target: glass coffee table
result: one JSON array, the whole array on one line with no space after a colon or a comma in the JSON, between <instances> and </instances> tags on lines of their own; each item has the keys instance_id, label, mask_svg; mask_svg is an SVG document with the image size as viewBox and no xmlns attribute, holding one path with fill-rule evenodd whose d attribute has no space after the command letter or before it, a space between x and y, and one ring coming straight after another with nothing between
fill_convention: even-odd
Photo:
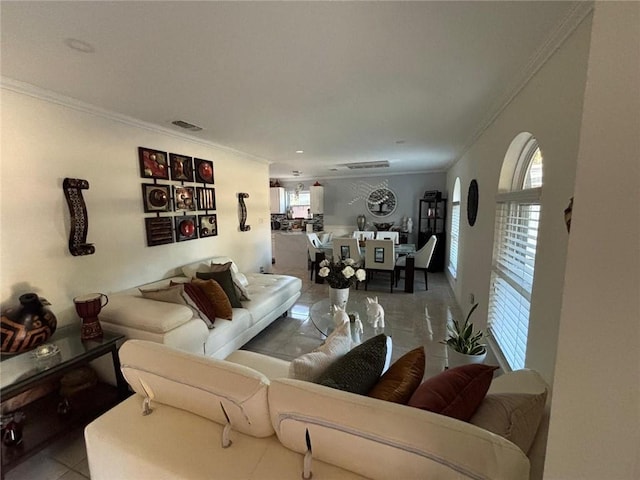
<instances>
[{"instance_id":1,"label":"glass coffee table","mask_svg":"<svg viewBox=\"0 0 640 480\"><path fill-rule=\"evenodd\" d=\"M366 298L353 298L353 296L348 300L346 311L350 318L350 331L353 342L358 344L375 336L381 333L391 336L391 327L385 319L385 328L378 327L374 328L367 320ZM336 328L333 318L333 313L331 304L328 297L312 305L310 312L310 317L313 324L320 333L326 337ZM362 326L362 331L358 326L358 319Z\"/></svg>"}]
</instances>

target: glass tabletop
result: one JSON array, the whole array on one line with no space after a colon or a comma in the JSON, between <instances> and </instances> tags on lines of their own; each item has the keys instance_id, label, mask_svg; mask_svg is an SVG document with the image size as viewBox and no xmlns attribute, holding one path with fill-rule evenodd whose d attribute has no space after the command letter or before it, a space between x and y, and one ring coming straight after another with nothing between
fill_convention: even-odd
<instances>
[{"instance_id":1,"label":"glass tabletop","mask_svg":"<svg viewBox=\"0 0 640 480\"><path fill-rule=\"evenodd\" d=\"M354 298L351 296L347 304L346 311L350 318L350 333L353 341L358 344L381 333L391 336L391 326L385 321L385 328L379 327L374 328L367 320L366 298ZM310 317L313 324L323 336L328 336L336 327L333 318L333 313L330 299L326 298L312 305L310 312Z\"/></svg>"},{"instance_id":2,"label":"glass tabletop","mask_svg":"<svg viewBox=\"0 0 640 480\"><path fill-rule=\"evenodd\" d=\"M85 341L81 341L81 333L79 328L75 326L69 326L58 329L54 334L45 344L30 351L19 354L11 355L4 354L0 356L0 392L4 396L8 391L18 389L19 385L26 382L30 383L61 370L64 365L74 361L79 361L110 350L116 342L124 337L123 335L105 332L102 338ZM48 355L36 356L37 351L42 353L45 345L50 347Z\"/></svg>"}]
</instances>

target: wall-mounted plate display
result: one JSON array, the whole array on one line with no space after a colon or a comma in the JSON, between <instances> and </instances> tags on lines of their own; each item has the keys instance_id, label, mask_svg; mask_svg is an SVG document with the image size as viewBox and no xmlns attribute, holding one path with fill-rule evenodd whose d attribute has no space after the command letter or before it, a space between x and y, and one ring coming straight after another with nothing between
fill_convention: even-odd
<instances>
[{"instance_id":1,"label":"wall-mounted plate display","mask_svg":"<svg viewBox=\"0 0 640 480\"><path fill-rule=\"evenodd\" d=\"M175 209L178 210L192 211L196 210L195 195L194 187L174 186L174 193Z\"/></svg>"},{"instance_id":2,"label":"wall-mounted plate display","mask_svg":"<svg viewBox=\"0 0 640 480\"><path fill-rule=\"evenodd\" d=\"M176 230L176 240L179 242L198 238L196 224L196 215L185 215L187 216L174 217Z\"/></svg>"},{"instance_id":3,"label":"wall-mounted plate display","mask_svg":"<svg viewBox=\"0 0 640 480\"><path fill-rule=\"evenodd\" d=\"M149 178L169 180L169 169L166 152L159 151L143 147L138 147L141 176L143 178Z\"/></svg>"},{"instance_id":4,"label":"wall-mounted plate display","mask_svg":"<svg viewBox=\"0 0 640 480\"><path fill-rule=\"evenodd\" d=\"M203 238L212 236L216 236L218 234L217 225L217 214L211 214L209 215L199 215L198 220L200 231L200 237Z\"/></svg>"},{"instance_id":5,"label":"wall-mounted plate display","mask_svg":"<svg viewBox=\"0 0 640 480\"><path fill-rule=\"evenodd\" d=\"M142 184L143 205L145 213L154 212L166 212L171 210L170 187L166 185L148 184Z\"/></svg>"},{"instance_id":6,"label":"wall-mounted plate display","mask_svg":"<svg viewBox=\"0 0 640 480\"><path fill-rule=\"evenodd\" d=\"M184 181L193 182L194 176L192 162L192 158L187 156L171 153L169 154L170 164L171 179L177 181Z\"/></svg>"},{"instance_id":7,"label":"wall-mounted plate display","mask_svg":"<svg viewBox=\"0 0 640 480\"><path fill-rule=\"evenodd\" d=\"M367 210L376 217L385 217L394 213L397 207L397 198L394 192L387 188L379 188L372 191L368 196L366 200Z\"/></svg>"},{"instance_id":8,"label":"wall-mounted plate display","mask_svg":"<svg viewBox=\"0 0 640 480\"><path fill-rule=\"evenodd\" d=\"M214 170L212 161L195 158L194 160L195 166L195 170L196 182L210 184L214 184Z\"/></svg>"},{"instance_id":9,"label":"wall-mounted plate display","mask_svg":"<svg viewBox=\"0 0 640 480\"><path fill-rule=\"evenodd\" d=\"M145 223L147 239L147 246L153 246L165 244L174 242L173 234L172 219L171 217L152 217L150 218L145 218Z\"/></svg>"},{"instance_id":10,"label":"wall-mounted plate display","mask_svg":"<svg viewBox=\"0 0 640 480\"><path fill-rule=\"evenodd\" d=\"M197 198L197 202L198 210L216 210L215 188L210 188L196 187Z\"/></svg>"}]
</instances>

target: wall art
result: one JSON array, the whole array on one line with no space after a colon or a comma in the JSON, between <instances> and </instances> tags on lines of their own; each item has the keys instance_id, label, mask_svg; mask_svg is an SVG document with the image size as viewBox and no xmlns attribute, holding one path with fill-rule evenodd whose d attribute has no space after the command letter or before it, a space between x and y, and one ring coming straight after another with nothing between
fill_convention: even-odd
<instances>
[{"instance_id":1,"label":"wall art","mask_svg":"<svg viewBox=\"0 0 640 480\"><path fill-rule=\"evenodd\" d=\"M156 212L166 212L171 210L170 186L153 184L142 184L143 205L145 213Z\"/></svg>"},{"instance_id":2,"label":"wall art","mask_svg":"<svg viewBox=\"0 0 640 480\"><path fill-rule=\"evenodd\" d=\"M198 238L196 224L196 215L187 215L185 216L175 217L176 236L176 240L179 242L190 240Z\"/></svg>"},{"instance_id":3,"label":"wall art","mask_svg":"<svg viewBox=\"0 0 640 480\"><path fill-rule=\"evenodd\" d=\"M175 209L178 210L192 211L196 210L195 195L194 187L174 186L174 193Z\"/></svg>"},{"instance_id":4,"label":"wall art","mask_svg":"<svg viewBox=\"0 0 640 480\"><path fill-rule=\"evenodd\" d=\"M141 177L145 178L149 178L169 180L169 169L166 152L159 151L143 147L138 147Z\"/></svg>"},{"instance_id":5,"label":"wall art","mask_svg":"<svg viewBox=\"0 0 640 480\"><path fill-rule=\"evenodd\" d=\"M196 182L210 184L214 184L214 173L213 162L208 160L194 158L195 168L195 172Z\"/></svg>"},{"instance_id":6,"label":"wall art","mask_svg":"<svg viewBox=\"0 0 640 480\"><path fill-rule=\"evenodd\" d=\"M171 179L177 181L184 181L193 182L194 177L193 173L192 158L182 155L171 153L169 155Z\"/></svg>"},{"instance_id":7,"label":"wall art","mask_svg":"<svg viewBox=\"0 0 640 480\"><path fill-rule=\"evenodd\" d=\"M88 216L86 207L81 190L90 188L87 180L71 178L65 178L63 182L63 189L70 213L70 221L71 227L69 241L69 251L74 256L78 256L89 255L95 253L95 247L91 244L86 243L88 227Z\"/></svg>"},{"instance_id":8,"label":"wall art","mask_svg":"<svg viewBox=\"0 0 640 480\"><path fill-rule=\"evenodd\" d=\"M165 244L174 242L173 234L172 219L171 217L152 217L150 218L145 218L145 222L147 239L147 246L153 246Z\"/></svg>"},{"instance_id":9,"label":"wall art","mask_svg":"<svg viewBox=\"0 0 640 480\"><path fill-rule=\"evenodd\" d=\"M476 221L478 209L479 199L479 193L477 180L473 179L470 183L468 191L467 204L467 216L468 222L470 226L474 226Z\"/></svg>"},{"instance_id":10,"label":"wall art","mask_svg":"<svg viewBox=\"0 0 640 480\"><path fill-rule=\"evenodd\" d=\"M244 199L249 197L249 193L238 193L238 197L240 212L239 211L240 217L240 223L239 227L241 232L245 232L250 230L252 228L246 224L247 216L247 210Z\"/></svg>"},{"instance_id":11,"label":"wall art","mask_svg":"<svg viewBox=\"0 0 640 480\"><path fill-rule=\"evenodd\" d=\"M197 199L197 204L198 210L216 210L215 188L208 188L196 187Z\"/></svg>"},{"instance_id":12,"label":"wall art","mask_svg":"<svg viewBox=\"0 0 640 480\"><path fill-rule=\"evenodd\" d=\"M217 214L211 214L209 215L198 215L198 221L200 233L200 238L215 236L218 234L217 225Z\"/></svg>"}]
</instances>

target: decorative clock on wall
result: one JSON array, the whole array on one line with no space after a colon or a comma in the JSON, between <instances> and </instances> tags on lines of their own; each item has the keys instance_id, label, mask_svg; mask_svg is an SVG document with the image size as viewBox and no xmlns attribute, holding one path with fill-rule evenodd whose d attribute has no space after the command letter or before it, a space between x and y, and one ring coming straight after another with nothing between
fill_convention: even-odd
<instances>
[{"instance_id":1,"label":"decorative clock on wall","mask_svg":"<svg viewBox=\"0 0 640 480\"><path fill-rule=\"evenodd\" d=\"M372 191L368 196L366 202L369 213L376 217L386 217L395 212L397 205L397 198L395 193L391 190L387 188L379 188Z\"/></svg>"},{"instance_id":2,"label":"decorative clock on wall","mask_svg":"<svg viewBox=\"0 0 640 480\"><path fill-rule=\"evenodd\" d=\"M470 226L474 226L477 216L479 198L478 183L474 178L470 183L468 191L467 206L467 216L468 222Z\"/></svg>"}]
</instances>

